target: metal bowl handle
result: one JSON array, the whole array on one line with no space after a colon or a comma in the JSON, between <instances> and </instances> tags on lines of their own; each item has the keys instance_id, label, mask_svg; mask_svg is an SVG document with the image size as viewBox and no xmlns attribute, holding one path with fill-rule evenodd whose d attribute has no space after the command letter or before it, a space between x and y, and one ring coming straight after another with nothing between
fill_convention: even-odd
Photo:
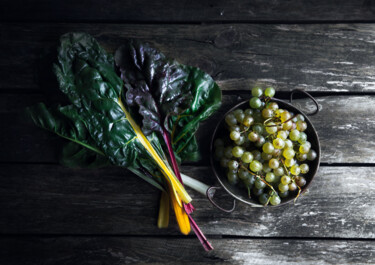
<instances>
[{"instance_id":1,"label":"metal bowl handle","mask_svg":"<svg viewBox=\"0 0 375 265\"><path fill-rule=\"evenodd\" d=\"M212 186L208 188L206 192L206 195L208 199L211 203L213 205L220 210L227 213L230 213L234 211L236 206L236 200L233 200L233 207L230 209L225 209L218 205L213 199L214 195L216 191L217 190L222 189L222 187L216 186Z\"/></svg>"},{"instance_id":2,"label":"metal bowl handle","mask_svg":"<svg viewBox=\"0 0 375 265\"><path fill-rule=\"evenodd\" d=\"M290 95L290 103L292 104L293 99L293 95L297 92L299 92L306 95L307 96L311 99L316 106L316 110L314 112L306 114L307 115L311 116L316 115L319 111L319 105L315 98L312 95L305 91L301 89L296 89L292 90L292 91Z\"/></svg>"}]
</instances>

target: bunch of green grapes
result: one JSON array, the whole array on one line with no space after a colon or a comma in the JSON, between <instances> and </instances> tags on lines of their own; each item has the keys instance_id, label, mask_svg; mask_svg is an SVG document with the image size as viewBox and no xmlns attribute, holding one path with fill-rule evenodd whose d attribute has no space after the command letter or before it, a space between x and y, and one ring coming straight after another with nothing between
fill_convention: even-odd
<instances>
[{"instance_id":1,"label":"bunch of green grapes","mask_svg":"<svg viewBox=\"0 0 375 265\"><path fill-rule=\"evenodd\" d=\"M305 132L307 124L303 115L299 114L295 115L287 110L279 108L279 104L270 100L275 95L275 89L271 87L264 90L256 86L252 91L252 97L249 102L250 108L244 109L237 109L225 116L225 122L230 134L225 138L219 138L214 141L215 157L226 170L228 182L234 185L241 185L246 188L250 197L258 199L259 203L265 205L269 204L274 205L280 204L281 198L285 198L292 194L298 197L302 188L306 183L305 174L309 172L309 166L308 161L312 161L317 157L317 153L313 150Z\"/></svg>"}]
</instances>

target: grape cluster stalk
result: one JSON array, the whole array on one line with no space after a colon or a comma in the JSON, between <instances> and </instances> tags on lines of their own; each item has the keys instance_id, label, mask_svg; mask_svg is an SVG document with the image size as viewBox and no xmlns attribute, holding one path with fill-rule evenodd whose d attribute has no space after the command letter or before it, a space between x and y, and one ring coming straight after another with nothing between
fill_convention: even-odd
<instances>
[{"instance_id":1,"label":"grape cluster stalk","mask_svg":"<svg viewBox=\"0 0 375 265\"><path fill-rule=\"evenodd\" d=\"M229 133L224 137L215 139L214 145L215 159L220 162L221 167L225 168L228 181L231 185L239 185L246 189L250 198L257 199L261 205L279 205L283 199L293 196L297 199L300 194L302 187L306 185L306 175L309 171L309 162L316 159L317 153L313 150L305 132L308 126L302 114L295 114L285 109L281 109L272 99L275 94L275 89L271 87L264 89L255 86L251 91L252 97L249 101L249 108L245 109L238 108L225 116L225 123Z\"/></svg>"}]
</instances>

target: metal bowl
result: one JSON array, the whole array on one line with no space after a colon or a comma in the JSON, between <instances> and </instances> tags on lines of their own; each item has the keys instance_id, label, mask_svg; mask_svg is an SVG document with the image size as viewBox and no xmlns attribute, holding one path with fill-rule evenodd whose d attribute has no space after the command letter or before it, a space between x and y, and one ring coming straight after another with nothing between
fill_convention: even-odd
<instances>
[{"instance_id":1,"label":"metal bowl","mask_svg":"<svg viewBox=\"0 0 375 265\"><path fill-rule=\"evenodd\" d=\"M223 116L213 132L210 145L210 157L211 167L213 172L221 186L222 187L212 187L208 190L207 195L208 199L218 208L226 212L230 212L234 210L235 206L235 201L232 209L227 210L217 205L213 199L214 190L222 188L235 199L253 207L264 207L257 200L249 197L247 191L242 187L230 184L227 179L225 169L220 166L219 162L214 159L214 141L219 137L228 136L228 131L225 127L225 116L231 112L238 108L244 109L248 108L248 99L236 105L232 108ZM279 107L287 110L296 114L302 114L305 118L307 124L307 128L305 132L307 135L308 140L311 144L311 148L317 152L317 159L308 162L310 170L305 176L306 180L306 185L302 189L301 194L306 191L317 172L319 167L321 152L319 140L317 133L313 125L306 115L300 110L294 106L282 100L273 98L271 101L278 103ZM286 198L282 198L280 205L282 205L294 200L296 194L292 193ZM313 115L318 112L318 104L314 98L309 94L307 95L313 100L317 107L317 111L315 111ZM299 92L307 94L304 90ZM292 94L297 91L293 91L291 95L291 101L292 99Z\"/></svg>"}]
</instances>

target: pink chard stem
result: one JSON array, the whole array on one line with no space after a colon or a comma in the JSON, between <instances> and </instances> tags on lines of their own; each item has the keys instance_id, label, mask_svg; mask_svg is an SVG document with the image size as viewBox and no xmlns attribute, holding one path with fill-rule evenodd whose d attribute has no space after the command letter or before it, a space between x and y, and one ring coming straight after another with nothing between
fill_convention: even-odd
<instances>
[{"instance_id":1,"label":"pink chard stem","mask_svg":"<svg viewBox=\"0 0 375 265\"><path fill-rule=\"evenodd\" d=\"M189 218L190 223L193 230L199 240L206 251L214 250L212 246L202 232L190 214L194 211L194 206L190 203L188 204L184 204L184 208ZM172 146L169 134L166 130L167 129L163 128L163 137L168 149L169 155L171 159L171 163L174 171L179 181L183 184L183 182L179 171L178 164L175 157Z\"/></svg>"}]
</instances>

